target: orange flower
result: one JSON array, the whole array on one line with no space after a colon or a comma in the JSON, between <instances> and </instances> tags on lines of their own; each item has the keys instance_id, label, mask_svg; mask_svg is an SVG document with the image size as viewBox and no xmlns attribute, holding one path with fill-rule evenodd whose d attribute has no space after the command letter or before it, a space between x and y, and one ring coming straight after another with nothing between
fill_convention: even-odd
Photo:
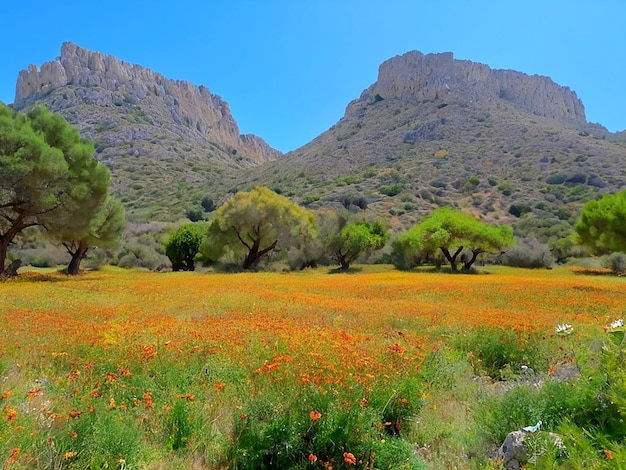
<instances>
[{"instance_id":1,"label":"orange flower","mask_svg":"<svg viewBox=\"0 0 626 470\"><path fill-rule=\"evenodd\" d=\"M70 438L75 439L76 439L78 435L77 434L75 431L71 431L70 434Z\"/></svg>"},{"instance_id":2,"label":"orange flower","mask_svg":"<svg viewBox=\"0 0 626 470\"><path fill-rule=\"evenodd\" d=\"M248 416L246 415L248 414L242 413L241 412L240 419L242 420L246 420Z\"/></svg>"},{"instance_id":3,"label":"orange flower","mask_svg":"<svg viewBox=\"0 0 626 470\"><path fill-rule=\"evenodd\" d=\"M367 408L369 405L369 403L367 399L366 398L362 398L359 404L360 407L363 408Z\"/></svg>"},{"instance_id":4,"label":"orange flower","mask_svg":"<svg viewBox=\"0 0 626 470\"><path fill-rule=\"evenodd\" d=\"M16 410L11 408L7 406L5 406L4 410L7 416L7 419L10 425L16 418L17 418L18 414Z\"/></svg>"},{"instance_id":5,"label":"orange flower","mask_svg":"<svg viewBox=\"0 0 626 470\"><path fill-rule=\"evenodd\" d=\"M11 463L11 464L16 462L17 461L20 450L19 448L14 448L13 447L11 456L8 458L6 462L7 464Z\"/></svg>"},{"instance_id":6,"label":"orange flower","mask_svg":"<svg viewBox=\"0 0 626 470\"><path fill-rule=\"evenodd\" d=\"M179 400L180 399L183 399L187 401L191 402L195 401L195 397L193 395L189 394L181 394L183 395L178 395Z\"/></svg>"},{"instance_id":7,"label":"orange flower","mask_svg":"<svg viewBox=\"0 0 626 470\"><path fill-rule=\"evenodd\" d=\"M315 421L320 419L322 415L321 414L320 412L314 410L310 412L310 416L311 420Z\"/></svg>"},{"instance_id":8,"label":"orange flower","mask_svg":"<svg viewBox=\"0 0 626 470\"><path fill-rule=\"evenodd\" d=\"M30 399L34 398L36 396L44 394L39 390L31 390L27 392L27 397Z\"/></svg>"},{"instance_id":9,"label":"orange flower","mask_svg":"<svg viewBox=\"0 0 626 470\"><path fill-rule=\"evenodd\" d=\"M2 400L8 399L12 394L12 392L10 391L4 391L1 396Z\"/></svg>"},{"instance_id":10,"label":"orange flower","mask_svg":"<svg viewBox=\"0 0 626 470\"><path fill-rule=\"evenodd\" d=\"M605 455L608 460L613 460L614 458L614 457L611 452L605 449L603 449L603 451Z\"/></svg>"},{"instance_id":11,"label":"orange flower","mask_svg":"<svg viewBox=\"0 0 626 470\"><path fill-rule=\"evenodd\" d=\"M78 410L73 410L69 412L69 417L73 419L79 417L82 413L82 411Z\"/></svg>"},{"instance_id":12,"label":"orange flower","mask_svg":"<svg viewBox=\"0 0 626 470\"><path fill-rule=\"evenodd\" d=\"M356 462L356 458L352 453L346 452L343 454L344 460L344 462L350 465L356 465L357 461Z\"/></svg>"},{"instance_id":13,"label":"orange flower","mask_svg":"<svg viewBox=\"0 0 626 470\"><path fill-rule=\"evenodd\" d=\"M75 451L70 451L72 452L67 452L62 455L62 460L67 460L77 455L77 452Z\"/></svg>"},{"instance_id":14,"label":"orange flower","mask_svg":"<svg viewBox=\"0 0 626 470\"><path fill-rule=\"evenodd\" d=\"M145 403L147 409L148 408L152 408L153 404L153 400L150 392L145 392L142 397Z\"/></svg>"},{"instance_id":15,"label":"orange flower","mask_svg":"<svg viewBox=\"0 0 626 470\"><path fill-rule=\"evenodd\" d=\"M215 381L213 384L216 391L219 391L223 389L226 385L226 383L225 382L221 382Z\"/></svg>"},{"instance_id":16,"label":"orange flower","mask_svg":"<svg viewBox=\"0 0 626 470\"><path fill-rule=\"evenodd\" d=\"M116 404L114 398L112 397L110 398L109 407L110 409L114 409L116 408Z\"/></svg>"},{"instance_id":17,"label":"orange flower","mask_svg":"<svg viewBox=\"0 0 626 470\"><path fill-rule=\"evenodd\" d=\"M309 462L316 462L318 459L316 455L311 453L308 458Z\"/></svg>"}]
</instances>

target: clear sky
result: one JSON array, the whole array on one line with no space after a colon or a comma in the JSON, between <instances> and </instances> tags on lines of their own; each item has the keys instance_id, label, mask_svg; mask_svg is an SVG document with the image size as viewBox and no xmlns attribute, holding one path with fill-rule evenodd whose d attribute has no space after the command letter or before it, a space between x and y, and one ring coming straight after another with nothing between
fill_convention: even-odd
<instances>
[{"instance_id":1,"label":"clear sky","mask_svg":"<svg viewBox=\"0 0 626 470\"><path fill-rule=\"evenodd\" d=\"M282 152L301 147L333 125L343 116L346 105L377 79L378 67L384 60L411 50L432 53L451 51L456 58L485 63L491 67L549 76L556 82L574 90L585 105L587 119L613 131L626 130L626 0L262 0L146 1L4 0L0 6L0 102L13 103L18 72L31 64L40 65L59 56L62 42L71 41L90 50L112 55L127 62L142 65L173 79L180 79L205 86L228 102L242 133L254 133Z\"/></svg>"}]
</instances>

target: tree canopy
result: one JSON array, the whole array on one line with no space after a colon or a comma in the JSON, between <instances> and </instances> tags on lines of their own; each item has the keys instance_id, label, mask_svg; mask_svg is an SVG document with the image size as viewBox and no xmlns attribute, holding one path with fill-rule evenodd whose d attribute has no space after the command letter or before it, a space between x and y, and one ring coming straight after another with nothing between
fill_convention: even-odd
<instances>
[{"instance_id":1,"label":"tree canopy","mask_svg":"<svg viewBox=\"0 0 626 470\"><path fill-rule=\"evenodd\" d=\"M111 249L118 246L126 226L124 206L112 196L108 196L95 213L80 230L68 231L59 231L54 234L54 238L59 239L70 255L71 259L67 269L68 274L78 274L81 262L86 255L89 248L93 246L103 249Z\"/></svg>"},{"instance_id":2,"label":"tree canopy","mask_svg":"<svg viewBox=\"0 0 626 470\"><path fill-rule=\"evenodd\" d=\"M372 252L383 248L389 237L387 230L383 223L378 221L374 222L361 221L348 223L331 239L330 245L331 255L343 270L347 270L356 259L363 254L368 254Z\"/></svg>"},{"instance_id":3,"label":"tree canopy","mask_svg":"<svg viewBox=\"0 0 626 470\"><path fill-rule=\"evenodd\" d=\"M265 187L256 187L248 192L239 192L218 208L209 226L208 236L202 251L206 258L216 260L230 250L235 257L243 256L242 268L247 269L255 269L263 257L279 246L285 249L307 243L315 236L315 219L312 213Z\"/></svg>"},{"instance_id":4,"label":"tree canopy","mask_svg":"<svg viewBox=\"0 0 626 470\"><path fill-rule=\"evenodd\" d=\"M14 112L6 106L0 103L0 205L0 275L4 270L8 247L18 233L31 226L41 226L51 234L63 230L77 229L84 227L97 211L107 195L110 182L110 174L107 167L93 159L94 145L81 138L77 130L71 126L60 116L52 114L44 107L36 107L26 115Z\"/></svg>"},{"instance_id":5,"label":"tree canopy","mask_svg":"<svg viewBox=\"0 0 626 470\"><path fill-rule=\"evenodd\" d=\"M626 251L626 189L615 194L606 194L599 200L590 201L583 207L580 219L575 226L575 230L580 242L598 252L616 251L621 252Z\"/></svg>"},{"instance_id":6,"label":"tree canopy","mask_svg":"<svg viewBox=\"0 0 626 470\"><path fill-rule=\"evenodd\" d=\"M201 245L206 232L206 223L187 223L170 233L169 237L165 245L165 252L171 263L173 271L194 271L195 267L195 259L200 250Z\"/></svg>"},{"instance_id":7,"label":"tree canopy","mask_svg":"<svg viewBox=\"0 0 626 470\"><path fill-rule=\"evenodd\" d=\"M395 258L401 260L398 264L405 268L411 267L411 263L406 261L420 252L429 254L433 254L438 248L449 263L453 272L458 271L458 264L461 260L465 270L469 270L480 253L487 252L499 252L515 245L512 228L508 226L493 226L483 222L459 210L444 207L435 210L420 222L398 237L393 244ZM463 250L468 250L469 254L464 254Z\"/></svg>"}]
</instances>

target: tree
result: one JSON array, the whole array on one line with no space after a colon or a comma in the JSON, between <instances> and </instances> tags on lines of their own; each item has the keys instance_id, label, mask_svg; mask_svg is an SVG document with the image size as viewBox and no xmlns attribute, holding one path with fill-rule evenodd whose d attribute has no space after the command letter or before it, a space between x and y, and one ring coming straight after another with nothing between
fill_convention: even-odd
<instances>
[{"instance_id":1,"label":"tree","mask_svg":"<svg viewBox=\"0 0 626 470\"><path fill-rule=\"evenodd\" d=\"M286 248L306 243L315 236L315 220L312 213L265 187L256 187L249 192L238 192L219 208L209 226L207 242L204 246L204 255L210 259L219 259L228 249L236 256L245 256L242 265L244 269L255 269L263 257L279 246Z\"/></svg>"},{"instance_id":2,"label":"tree","mask_svg":"<svg viewBox=\"0 0 626 470\"><path fill-rule=\"evenodd\" d=\"M32 226L40 226L50 234L63 230L84 227L96 212L108 193L110 174L107 167L93 159L94 149L93 144L80 138L78 130L72 127L60 116L51 114L45 107L37 107L26 115L17 113L0 103L0 200L0 275L4 272L8 246L21 231Z\"/></svg>"},{"instance_id":3,"label":"tree","mask_svg":"<svg viewBox=\"0 0 626 470\"><path fill-rule=\"evenodd\" d=\"M615 194L604 195L601 199L588 202L582 209L581 217L574 227L580 243L589 247L597 253L605 253L611 251L626 252L626 189Z\"/></svg>"},{"instance_id":4,"label":"tree","mask_svg":"<svg viewBox=\"0 0 626 470\"><path fill-rule=\"evenodd\" d=\"M444 207L434 210L424 220L417 224L402 235L394 243L394 250L403 250L402 256L406 257L413 253L423 252L433 254L438 248L449 263L453 272L458 272L458 262L463 262L463 267L466 271L470 269L480 253L487 252L499 252L515 245L512 229L508 226L492 226L458 210ZM469 250L468 254L463 253L464 250Z\"/></svg>"},{"instance_id":5,"label":"tree","mask_svg":"<svg viewBox=\"0 0 626 470\"><path fill-rule=\"evenodd\" d=\"M108 196L100 207L98 211L89 221L89 225L85 227L81 233L75 232L66 234L66 239L61 242L71 256L71 260L67 269L67 273L71 275L79 274L80 264L86 255L90 247L97 247L103 249L112 249L118 246L124 231L126 225L124 208L120 202L112 196ZM57 233L56 238L62 238Z\"/></svg>"},{"instance_id":6,"label":"tree","mask_svg":"<svg viewBox=\"0 0 626 470\"><path fill-rule=\"evenodd\" d=\"M372 252L383 248L389 237L388 233L383 223L378 221L373 223L364 221L358 222L347 223L335 237L331 240L330 247L333 258L340 266L342 270L349 270L350 264L363 254L369 254Z\"/></svg>"},{"instance_id":7,"label":"tree","mask_svg":"<svg viewBox=\"0 0 626 470\"><path fill-rule=\"evenodd\" d=\"M195 267L194 263L196 256L199 252L206 230L206 223L187 223L170 233L169 237L165 245L165 252L171 263L173 271L194 271Z\"/></svg>"}]
</instances>

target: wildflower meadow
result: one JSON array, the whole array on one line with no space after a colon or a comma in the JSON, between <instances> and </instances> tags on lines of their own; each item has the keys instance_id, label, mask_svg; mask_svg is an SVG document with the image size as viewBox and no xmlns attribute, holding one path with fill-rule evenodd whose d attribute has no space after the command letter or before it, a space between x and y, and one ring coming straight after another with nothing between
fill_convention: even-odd
<instances>
[{"instance_id":1,"label":"wildflower meadow","mask_svg":"<svg viewBox=\"0 0 626 470\"><path fill-rule=\"evenodd\" d=\"M153 273L108 267L71 278L51 270L25 271L19 277L0 282L0 463L5 469L256 469L260 468L391 469L506 468L497 451L509 432L529 428L527 468L625 468L626 386L624 326L626 281L619 277L580 274L564 268L538 271L489 266L472 275L398 271L387 265L366 265L339 274L320 268L288 273ZM559 446L539 441L542 436L559 436Z\"/></svg>"}]
</instances>

